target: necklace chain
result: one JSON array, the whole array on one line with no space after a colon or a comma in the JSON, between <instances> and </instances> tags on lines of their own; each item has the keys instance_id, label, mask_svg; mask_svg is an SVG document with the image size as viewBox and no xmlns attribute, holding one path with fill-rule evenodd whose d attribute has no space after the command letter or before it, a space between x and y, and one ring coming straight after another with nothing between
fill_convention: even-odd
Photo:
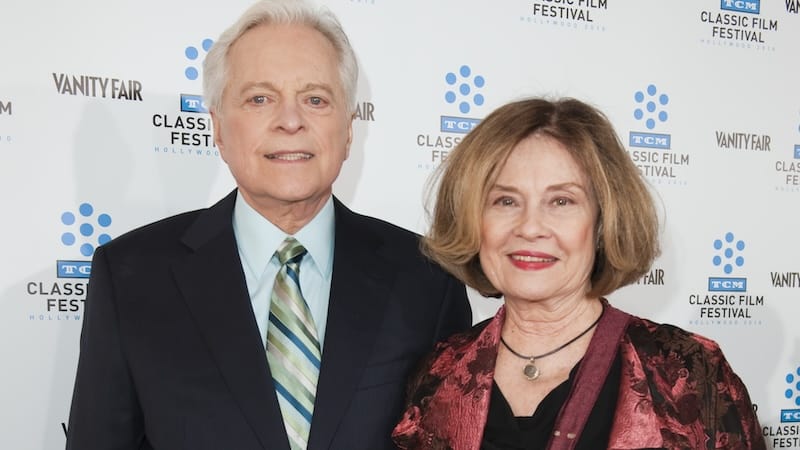
<instances>
[{"instance_id":1,"label":"necklace chain","mask_svg":"<svg viewBox=\"0 0 800 450\"><path fill-rule=\"evenodd\" d=\"M529 356L521 354L510 347L501 335L500 339L502 344L514 355L531 363L537 359L540 359L558 352L576 341L585 335L598 324L603 315L605 308L603 310L597 319L583 331L579 334L565 343L554 349L540 355L535 355Z\"/></svg>"}]
</instances>

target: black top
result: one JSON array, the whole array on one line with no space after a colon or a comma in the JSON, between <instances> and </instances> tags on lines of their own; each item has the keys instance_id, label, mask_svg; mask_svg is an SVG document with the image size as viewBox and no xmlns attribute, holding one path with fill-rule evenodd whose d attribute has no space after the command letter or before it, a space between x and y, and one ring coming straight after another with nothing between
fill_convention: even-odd
<instances>
[{"instance_id":1,"label":"black top","mask_svg":"<svg viewBox=\"0 0 800 450\"><path fill-rule=\"evenodd\" d=\"M532 416L514 417L509 405L496 383L493 383L488 415L481 446L481 450L538 450L546 447L553 430L558 413L564 405L580 364L577 364L571 371L568 379L548 393ZM618 352L607 377L576 446L575 450L596 450L600 448L607 448L617 401L621 376L621 360Z\"/></svg>"}]
</instances>

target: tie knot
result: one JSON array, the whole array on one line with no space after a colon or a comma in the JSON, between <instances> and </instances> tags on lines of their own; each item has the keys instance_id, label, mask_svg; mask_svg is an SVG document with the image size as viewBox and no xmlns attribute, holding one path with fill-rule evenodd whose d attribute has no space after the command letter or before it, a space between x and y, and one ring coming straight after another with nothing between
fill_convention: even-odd
<instances>
[{"instance_id":1,"label":"tie knot","mask_svg":"<svg viewBox=\"0 0 800 450\"><path fill-rule=\"evenodd\" d=\"M287 237L282 243L276 252L276 254L281 265L285 265L291 263L298 263L307 252L307 251L294 237Z\"/></svg>"}]
</instances>

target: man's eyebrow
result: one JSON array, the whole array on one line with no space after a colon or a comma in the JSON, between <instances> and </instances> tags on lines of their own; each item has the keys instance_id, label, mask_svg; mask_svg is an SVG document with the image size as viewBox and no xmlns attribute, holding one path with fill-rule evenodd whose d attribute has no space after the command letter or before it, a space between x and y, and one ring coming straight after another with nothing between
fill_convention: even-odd
<instances>
[{"instance_id":1,"label":"man's eyebrow","mask_svg":"<svg viewBox=\"0 0 800 450\"><path fill-rule=\"evenodd\" d=\"M263 88L274 91L279 91L279 89L272 83L268 81L260 81L258 82L251 82L244 84L240 90L240 93L242 93L255 88ZM302 93L319 89L333 95L333 88L328 83L306 83L297 91Z\"/></svg>"}]
</instances>

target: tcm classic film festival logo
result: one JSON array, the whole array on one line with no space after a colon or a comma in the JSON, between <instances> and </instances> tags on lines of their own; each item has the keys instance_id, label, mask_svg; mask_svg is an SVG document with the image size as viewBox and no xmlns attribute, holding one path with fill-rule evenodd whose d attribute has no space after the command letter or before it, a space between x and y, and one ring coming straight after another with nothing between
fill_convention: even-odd
<instances>
[{"instance_id":1,"label":"tcm classic film festival logo","mask_svg":"<svg viewBox=\"0 0 800 450\"><path fill-rule=\"evenodd\" d=\"M754 295L748 292L748 279L740 274L745 265L747 244L732 232L728 232L713 241L711 247L713 251L711 258L712 267L717 274L707 278L707 288L704 294L690 294L688 302L694 313L695 319L690 320L690 324L699 325L761 325L762 321L758 317L758 311L764 307L766 298L762 295Z\"/></svg>"},{"instance_id":2,"label":"tcm classic film festival logo","mask_svg":"<svg viewBox=\"0 0 800 450\"><path fill-rule=\"evenodd\" d=\"M485 98L483 92L486 82L485 78L467 65L462 65L455 71L447 72L444 76L445 87L444 100L452 114L439 116L439 132L418 134L416 138L417 147L423 151L424 159L418 163L418 168L427 169L433 169L445 160L450 151L462 140L463 136L475 127L481 120L474 117L476 112L485 104Z\"/></svg>"},{"instance_id":3,"label":"tcm classic film festival logo","mask_svg":"<svg viewBox=\"0 0 800 450\"><path fill-rule=\"evenodd\" d=\"M689 154L674 151L672 147L672 135L663 130L669 119L668 108L671 100L669 95L663 92L654 84L650 84L645 89L634 91L634 102L633 117L637 121L636 130L630 131L628 140L630 156L643 175L652 182L662 184L687 185L686 178L684 174L690 163Z\"/></svg>"},{"instance_id":4,"label":"tcm classic film festival logo","mask_svg":"<svg viewBox=\"0 0 800 450\"><path fill-rule=\"evenodd\" d=\"M183 93L178 96L179 108L169 112L152 114L152 125L155 129L158 140L154 145L154 153L192 158L203 157L219 157L219 152L214 143L212 122L202 96L195 93ZM213 39L206 38L202 40L199 46L189 45L183 49L183 60L184 64L183 77L189 82L193 90L200 90L200 72L203 60L213 44Z\"/></svg>"},{"instance_id":5,"label":"tcm classic film festival logo","mask_svg":"<svg viewBox=\"0 0 800 450\"><path fill-rule=\"evenodd\" d=\"M778 176L779 184L776 189L780 191L800 192L800 143L791 144L779 152L780 156L784 154L785 158L778 159L775 163L775 169ZM795 265L794 270L780 271L770 271L770 278L773 288L796 289L800 288L800 273ZM794 142L800 142L800 122L795 129Z\"/></svg>"},{"instance_id":6,"label":"tcm classic film festival logo","mask_svg":"<svg viewBox=\"0 0 800 450\"><path fill-rule=\"evenodd\" d=\"M785 388L782 394L784 404L789 407L779 411L779 419L780 425L771 426L764 426L762 430L767 442L771 444L771 448L789 448L793 449L800 448L800 364L784 376Z\"/></svg>"},{"instance_id":7,"label":"tcm classic film festival logo","mask_svg":"<svg viewBox=\"0 0 800 450\"><path fill-rule=\"evenodd\" d=\"M605 27L601 20L602 16L608 9L608 0L535 0L528 8L528 12L520 17L521 21L529 23L564 27L582 30L605 31Z\"/></svg>"},{"instance_id":8,"label":"tcm classic film festival logo","mask_svg":"<svg viewBox=\"0 0 800 450\"><path fill-rule=\"evenodd\" d=\"M778 184L776 189L780 191L791 192L800 192L800 124L799 122L795 130L793 145L781 151L778 155L784 155L786 156L775 161L775 171L778 177Z\"/></svg>"},{"instance_id":9,"label":"tcm classic film festival logo","mask_svg":"<svg viewBox=\"0 0 800 450\"><path fill-rule=\"evenodd\" d=\"M61 250L70 259L58 259L55 264L55 278L27 282L27 295L33 300L32 312L28 314L29 321L77 321L81 319L87 289L88 279L91 273L91 259L97 247L111 240L110 229L113 220L108 213L97 211L91 203L86 202L79 205L76 210L63 211L60 217L61 232L59 239Z\"/></svg>"},{"instance_id":10,"label":"tcm classic film festival logo","mask_svg":"<svg viewBox=\"0 0 800 450\"><path fill-rule=\"evenodd\" d=\"M778 32L779 26L779 20L762 15L760 0L719 0L719 10L700 10L699 17L706 30L706 35L700 39L702 43L722 46L774 51L775 47L771 44L774 34ZM788 11L790 3L794 3L797 0L786 0ZM763 3L771 6L772 1Z\"/></svg>"}]
</instances>

